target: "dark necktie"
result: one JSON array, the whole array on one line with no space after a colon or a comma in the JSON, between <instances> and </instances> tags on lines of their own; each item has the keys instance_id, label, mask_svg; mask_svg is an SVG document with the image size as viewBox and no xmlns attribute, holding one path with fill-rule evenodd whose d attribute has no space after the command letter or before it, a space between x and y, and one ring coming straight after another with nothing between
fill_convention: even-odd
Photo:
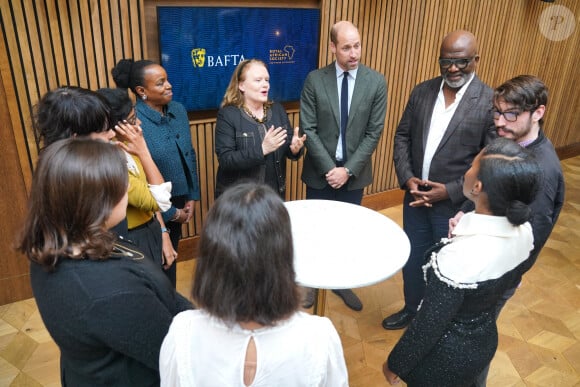
<instances>
[{"instance_id":1,"label":"dark necktie","mask_svg":"<svg viewBox=\"0 0 580 387\"><path fill-rule=\"evenodd\" d=\"M342 147L343 156L342 160L344 164L347 160L346 137L346 130L348 119L348 72L344 72L343 77L341 91L341 104L340 131Z\"/></svg>"}]
</instances>

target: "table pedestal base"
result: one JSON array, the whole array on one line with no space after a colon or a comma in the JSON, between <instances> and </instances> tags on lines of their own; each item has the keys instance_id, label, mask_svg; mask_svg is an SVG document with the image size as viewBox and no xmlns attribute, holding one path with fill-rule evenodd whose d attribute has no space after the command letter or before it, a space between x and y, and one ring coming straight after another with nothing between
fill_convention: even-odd
<instances>
[{"instance_id":1,"label":"table pedestal base","mask_svg":"<svg viewBox=\"0 0 580 387\"><path fill-rule=\"evenodd\" d=\"M327 289L315 289L316 293L317 293L315 302L313 306L313 313L319 316L324 316L325 309L326 303L326 295Z\"/></svg>"}]
</instances>

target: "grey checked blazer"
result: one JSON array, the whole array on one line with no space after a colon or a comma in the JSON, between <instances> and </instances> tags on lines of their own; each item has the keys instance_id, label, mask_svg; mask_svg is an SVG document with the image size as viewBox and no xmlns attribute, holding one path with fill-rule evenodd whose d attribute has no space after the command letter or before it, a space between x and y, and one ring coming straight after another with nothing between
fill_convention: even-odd
<instances>
[{"instance_id":1,"label":"grey checked blazer","mask_svg":"<svg viewBox=\"0 0 580 387\"><path fill-rule=\"evenodd\" d=\"M445 184L450 198L454 205L458 205L465 200L462 190L463 178L464 173L468 170L472 161L482 148L497 136L492 113L492 102L493 92L491 88L481 82L475 75L458 106L434 155L430 166L429 180ZM406 189L405 182L412 177L421 178L424 152L435 102L441 86L442 77L437 77L417 85L412 92L395 134L394 143L394 159L396 172L401 188Z\"/></svg>"}]
</instances>

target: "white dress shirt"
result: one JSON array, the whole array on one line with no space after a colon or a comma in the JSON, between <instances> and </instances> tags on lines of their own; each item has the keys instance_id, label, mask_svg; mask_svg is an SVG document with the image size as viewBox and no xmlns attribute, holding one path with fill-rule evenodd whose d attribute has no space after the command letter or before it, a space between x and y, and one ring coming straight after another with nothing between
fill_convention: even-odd
<instances>
[{"instance_id":1,"label":"white dress shirt","mask_svg":"<svg viewBox=\"0 0 580 387\"><path fill-rule=\"evenodd\" d=\"M432 159L460 102L465 92L474 78L475 73L472 73L471 77L456 93L455 101L447 107L445 105L445 98L443 92L444 81L443 80L434 106L425 149L422 170L422 179L426 181L429 177L429 172Z\"/></svg>"},{"instance_id":2,"label":"white dress shirt","mask_svg":"<svg viewBox=\"0 0 580 387\"><path fill-rule=\"evenodd\" d=\"M349 74L348 79L348 110L350 114L350 107L358 68L348 71ZM340 115L341 97L342 82L344 75L344 70L335 62L337 81L339 115ZM336 160L342 160L343 153L342 146L342 137L339 129L339 135L337 147L335 156ZM339 127L340 129L340 122Z\"/></svg>"}]
</instances>

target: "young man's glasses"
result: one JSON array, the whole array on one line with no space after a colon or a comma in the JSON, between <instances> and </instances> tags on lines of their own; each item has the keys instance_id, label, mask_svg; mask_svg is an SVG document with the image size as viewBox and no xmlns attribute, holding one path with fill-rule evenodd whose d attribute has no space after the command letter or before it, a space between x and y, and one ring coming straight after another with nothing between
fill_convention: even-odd
<instances>
[{"instance_id":1,"label":"young man's glasses","mask_svg":"<svg viewBox=\"0 0 580 387\"><path fill-rule=\"evenodd\" d=\"M508 111L502 112L494 108L493 112L493 116L494 120L499 120L499 118L503 115L504 119L509 122L515 122L520 114L522 113L518 111Z\"/></svg>"},{"instance_id":2,"label":"young man's glasses","mask_svg":"<svg viewBox=\"0 0 580 387\"><path fill-rule=\"evenodd\" d=\"M439 64L442 69L448 69L453 65L454 65L459 69L465 69L469 64L475 57L470 57L472 58L463 58L453 59L443 58L439 58Z\"/></svg>"}]
</instances>

